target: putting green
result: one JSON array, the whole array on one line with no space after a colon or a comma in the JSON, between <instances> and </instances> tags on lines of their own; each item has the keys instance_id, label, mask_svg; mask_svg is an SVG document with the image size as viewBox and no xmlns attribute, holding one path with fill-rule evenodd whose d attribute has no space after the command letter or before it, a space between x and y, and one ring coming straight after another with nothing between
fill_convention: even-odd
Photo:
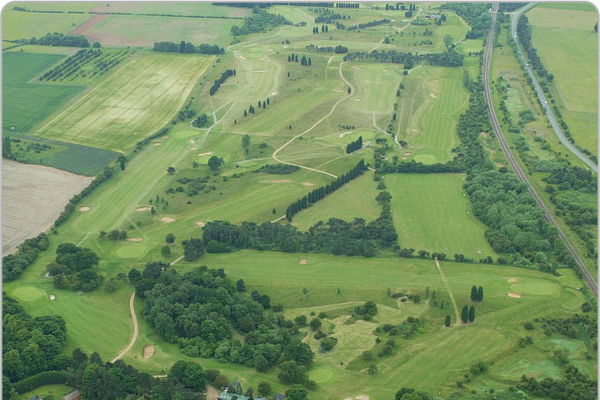
<instances>
[{"instance_id":1,"label":"putting green","mask_svg":"<svg viewBox=\"0 0 600 400\"><path fill-rule=\"evenodd\" d=\"M46 292L40 289L33 287L27 286L17 288L12 292L12 296L24 302L30 302L46 296Z\"/></svg>"},{"instance_id":2,"label":"putting green","mask_svg":"<svg viewBox=\"0 0 600 400\"><path fill-rule=\"evenodd\" d=\"M310 371L309 375L311 380L312 380L318 384L322 384L327 382L330 381L333 376L333 373L330 367L318 367Z\"/></svg>"},{"instance_id":3,"label":"putting green","mask_svg":"<svg viewBox=\"0 0 600 400\"><path fill-rule=\"evenodd\" d=\"M135 258L143 256L148 250L148 246L140 243L135 243L127 242L117 248L114 252L115 255L121 258Z\"/></svg>"},{"instance_id":4,"label":"putting green","mask_svg":"<svg viewBox=\"0 0 600 400\"><path fill-rule=\"evenodd\" d=\"M559 288L554 284L550 282L539 280L532 282L525 282L513 284L511 287L512 290L518 293L523 293L535 295L551 295L559 293Z\"/></svg>"}]
</instances>

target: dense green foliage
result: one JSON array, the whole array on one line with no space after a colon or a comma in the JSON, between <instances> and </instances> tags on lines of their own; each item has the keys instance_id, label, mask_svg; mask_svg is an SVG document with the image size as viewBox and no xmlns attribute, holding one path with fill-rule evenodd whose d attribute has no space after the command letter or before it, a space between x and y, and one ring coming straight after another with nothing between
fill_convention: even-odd
<instances>
[{"instance_id":1,"label":"dense green foliage","mask_svg":"<svg viewBox=\"0 0 600 400\"><path fill-rule=\"evenodd\" d=\"M225 82L227 78L231 76L235 76L236 74L236 70L234 69L227 69L222 73L220 77L213 82L213 84L209 90L209 94L212 96L213 95L217 92L220 87L221 84Z\"/></svg>"},{"instance_id":2,"label":"dense green foliage","mask_svg":"<svg viewBox=\"0 0 600 400\"><path fill-rule=\"evenodd\" d=\"M252 172L261 172L269 174L281 174L283 175L290 174L295 172L300 168L294 165L282 164L266 164L257 169Z\"/></svg>"},{"instance_id":3,"label":"dense green foliage","mask_svg":"<svg viewBox=\"0 0 600 400\"><path fill-rule=\"evenodd\" d=\"M153 48L154 51L165 52L172 52L190 54L194 53L205 54L224 54L224 49L216 45L212 45L204 43L196 46L189 42L182 41L178 44L174 42L164 41L162 42L155 42Z\"/></svg>"},{"instance_id":4,"label":"dense green foliage","mask_svg":"<svg viewBox=\"0 0 600 400\"><path fill-rule=\"evenodd\" d=\"M593 400L597 399L597 381L589 378L578 370L575 366L568 365L563 379L545 378L539 381L535 378L530 378L523 376L521 380L517 385L518 388L538 398L553 400L573 399L588 400Z\"/></svg>"},{"instance_id":5,"label":"dense green foliage","mask_svg":"<svg viewBox=\"0 0 600 400\"><path fill-rule=\"evenodd\" d=\"M362 149L363 143L362 135L361 137L360 135L358 139L347 144L346 149L346 153L349 154L355 151Z\"/></svg>"},{"instance_id":6,"label":"dense green foliage","mask_svg":"<svg viewBox=\"0 0 600 400\"><path fill-rule=\"evenodd\" d=\"M521 15L518 21L517 28L517 35L522 46L533 68L541 77L545 77L548 75L548 71L544 67L539 56L538 57L537 52L532 43L532 36L531 34L527 16Z\"/></svg>"},{"instance_id":7,"label":"dense green foliage","mask_svg":"<svg viewBox=\"0 0 600 400\"><path fill-rule=\"evenodd\" d=\"M411 69L419 63L424 61L432 65L436 65L454 67L462 66L464 63L464 56L453 49L449 47L445 52L439 53L431 53L421 54L406 52L399 52L395 50L380 50L357 52L350 53L343 57L345 61L368 61L387 62L399 64L403 64L405 69Z\"/></svg>"},{"instance_id":8,"label":"dense green foliage","mask_svg":"<svg viewBox=\"0 0 600 400\"><path fill-rule=\"evenodd\" d=\"M468 39L482 38L486 36L490 22L490 17L489 13L490 5L489 3L446 3L443 8L455 11L462 18L470 25L471 29L466 35L467 40Z\"/></svg>"},{"instance_id":9,"label":"dense green foliage","mask_svg":"<svg viewBox=\"0 0 600 400\"><path fill-rule=\"evenodd\" d=\"M253 7L252 14L244 19L242 27L234 26L230 29L233 36L244 35L254 33L264 32L280 25L291 25L291 22L289 21L281 15L277 15L269 13L258 7Z\"/></svg>"},{"instance_id":10,"label":"dense green foliage","mask_svg":"<svg viewBox=\"0 0 600 400\"><path fill-rule=\"evenodd\" d=\"M293 361L303 365L311 365L313 354L308 346L300 342L297 329L293 323L270 311L270 298L253 290L250 296L237 290L235 285L225 275L222 269L216 270L200 267L182 275L174 269L168 268L168 264L150 263L141 274L135 269L129 273L130 281L135 285L136 291L144 300L143 315L161 338L172 343L178 343L183 353L190 356L213 357L220 361L241 364L264 371L282 362ZM244 335L243 344L233 335Z\"/></svg>"},{"instance_id":11,"label":"dense green foliage","mask_svg":"<svg viewBox=\"0 0 600 400\"><path fill-rule=\"evenodd\" d=\"M34 44L50 46L79 47L85 48L90 47L90 43L86 37L82 35L66 35L59 33L49 33L39 38L24 39L21 41L30 44Z\"/></svg>"},{"instance_id":12,"label":"dense green foliage","mask_svg":"<svg viewBox=\"0 0 600 400\"><path fill-rule=\"evenodd\" d=\"M3 280L5 282L12 281L20 277L23 271L37 259L39 252L47 249L49 245L49 240L45 233L41 233L40 235L26 240L20 245L16 253L5 255L2 260Z\"/></svg>"},{"instance_id":13,"label":"dense green foliage","mask_svg":"<svg viewBox=\"0 0 600 400\"><path fill-rule=\"evenodd\" d=\"M90 291L98 288L103 281L103 277L91 269L99 264L99 258L94 252L89 249L79 247L71 243L64 243L57 246L55 262L48 265L48 274L52 276L55 287L62 289L68 289L86 291Z\"/></svg>"}]
</instances>

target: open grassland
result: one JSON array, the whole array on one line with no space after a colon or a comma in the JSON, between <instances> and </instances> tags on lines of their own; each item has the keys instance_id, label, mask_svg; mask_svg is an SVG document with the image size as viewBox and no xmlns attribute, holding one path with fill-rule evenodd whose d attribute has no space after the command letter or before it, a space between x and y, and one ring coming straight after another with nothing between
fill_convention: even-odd
<instances>
[{"instance_id":1,"label":"open grassland","mask_svg":"<svg viewBox=\"0 0 600 400\"><path fill-rule=\"evenodd\" d=\"M131 149L135 143L155 132L167 123L182 106L195 83L208 67L214 58L209 57L152 53L143 53L121 66L111 75L58 115L50 120L37 131L37 135L106 149L119 151Z\"/></svg>"},{"instance_id":2,"label":"open grassland","mask_svg":"<svg viewBox=\"0 0 600 400\"><path fill-rule=\"evenodd\" d=\"M88 18L86 14L50 13L38 13L17 11L13 9L14 5L28 8L35 3L28 3L14 2L6 6L2 11L2 36L3 40L9 40L28 39L32 37L39 37L49 33L56 32L66 34ZM55 3L45 3L49 5Z\"/></svg>"},{"instance_id":3,"label":"open grassland","mask_svg":"<svg viewBox=\"0 0 600 400\"><path fill-rule=\"evenodd\" d=\"M138 46L147 47L152 47L155 42L166 41L178 42L182 40L189 41L195 44L208 43L223 46L229 43L231 38L230 31L231 27L240 24L242 20L232 19L164 17L136 15L111 15L100 20L84 32L90 41L99 41L103 46L118 47Z\"/></svg>"},{"instance_id":4,"label":"open grassland","mask_svg":"<svg viewBox=\"0 0 600 400\"><path fill-rule=\"evenodd\" d=\"M400 96L398 116L398 138L409 143L405 156L427 164L438 162L446 162L454 156L451 151L458 143L456 132L456 127L459 115L467 108L468 92L463 85L463 73L458 69L452 68L424 66L414 70L404 82L405 87Z\"/></svg>"},{"instance_id":5,"label":"open grassland","mask_svg":"<svg viewBox=\"0 0 600 400\"><path fill-rule=\"evenodd\" d=\"M550 8L557 9L570 10L587 11L596 12L596 8L594 6L592 2L547 2L543 3L540 3L538 7L543 8Z\"/></svg>"},{"instance_id":6,"label":"open grassland","mask_svg":"<svg viewBox=\"0 0 600 400\"><path fill-rule=\"evenodd\" d=\"M384 179L392 198L392 213L395 227L399 236L400 247L407 248L421 249L446 253L449 257L453 257L455 253L461 253L468 257L478 260L489 255L495 255L484 237L484 225L471 215L468 200L462 191L463 180L465 176L461 174L387 174Z\"/></svg>"},{"instance_id":7,"label":"open grassland","mask_svg":"<svg viewBox=\"0 0 600 400\"><path fill-rule=\"evenodd\" d=\"M2 168L2 249L4 253L12 252L16 246L26 239L34 236L50 227L61 212L69 199L88 185L91 179L50 168L19 163L3 159Z\"/></svg>"},{"instance_id":8,"label":"open grassland","mask_svg":"<svg viewBox=\"0 0 600 400\"><path fill-rule=\"evenodd\" d=\"M326 221L330 218L339 218L349 221L355 218L363 218L368 222L376 219L380 215L381 208L375 200L377 193L376 184L373 180L373 173L369 171L358 178L357 178L315 204L309 208L302 211L295 215L293 219L293 225L302 230L306 230L311 226L320 221Z\"/></svg>"},{"instance_id":9,"label":"open grassland","mask_svg":"<svg viewBox=\"0 0 600 400\"><path fill-rule=\"evenodd\" d=\"M347 107L353 108L353 112L360 112L382 114L386 115L389 119L393 111L393 107L396 100L396 91L402 79L402 70L400 66L396 64L374 63L351 63L346 67L345 71L349 71L348 77L353 84L356 90L355 96L347 103Z\"/></svg>"},{"instance_id":10,"label":"open grassland","mask_svg":"<svg viewBox=\"0 0 600 400\"><path fill-rule=\"evenodd\" d=\"M560 8L536 7L527 13L530 23L533 27L533 43L544 65L554 76L554 83L559 104L562 108L564 117L572 132L576 143L595 154L597 153L598 68L598 38L593 29L594 25L598 20L598 14L590 4L582 4L589 7L581 8L579 3L571 3L578 7L566 9ZM577 65L577 70L574 74L573 65Z\"/></svg>"},{"instance_id":11,"label":"open grassland","mask_svg":"<svg viewBox=\"0 0 600 400\"><path fill-rule=\"evenodd\" d=\"M3 131L8 132L27 132L36 124L42 121L58 109L82 90L84 86L73 86L48 84L28 83L34 78L64 58L60 55L19 52L8 52L3 55Z\"/></svg>"}]
</instances>

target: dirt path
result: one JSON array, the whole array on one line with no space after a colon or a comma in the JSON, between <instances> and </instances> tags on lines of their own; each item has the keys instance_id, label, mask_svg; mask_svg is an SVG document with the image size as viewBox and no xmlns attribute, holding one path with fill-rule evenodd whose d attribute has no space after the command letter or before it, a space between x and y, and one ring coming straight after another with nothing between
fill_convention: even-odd
<instances>
[{"instance_id":1,"label":"dirt path","mask_svg":"<svg viewBox=\"0 0 600 400\"><path fill-rule=\"evenodd\" d=\"M402 145L399 142L397 138L398 135L392 135L387 132L381 128L377 125L376 120L375 112L372 113L373 126L378 130L384 134L390 136L392 136L395 143L398 145L399 149L402 149Z\"/></svg>"},{"instance_id":2,"label":"dirt path","mask_svg":"<svg viewBox=\"0 0 600 400\"><path fill-rule=\"evenodd\" d=\"M446 277L437 258L435 258L435 263L441 278L448 293L454 309L455 313L455 326L460 324L460 315L456 301L450 288Z\"/></svg>"},{"instance_id":3,"label":"dirt path","mask_svg":"<svg viewBox=\"0 0 600 400\"><path fill-rule=\"evenodd\" d=\"M133 324L133 334L131 339L129 343L125 349L124 349L113 359L109 362L113 363L125 356L131 349L135 343L138 337L139 331L137 317L135 311L134 304L135 296L135 292L131 295L129 304L130 312Z\"/></svg>"},{"instance_id":4,"label":"dirt path","mask_svg":"<svg viewBox=\"0 0 600 400\"><path fill-rule=\"evenodd\" d=\"M274 223L286 218L286 215L283 215L271 221L271 223Z\"/></svg>"},{"instance_id":5,"label":"dirt path","mask_svg":"<svg viewBox=\"0 0 600 400\"><path fill-rule=\"evenodd\" d=\"M207 384L206 391L206 400L217 400L219 392L217 389L212 386L208 385Z\"/></svg>"},{"instance_id":6,"label":"dirt path","mask_svg":"<svg viewBox=\"0 0 600 400\"><path fill-rule=\"evenodd\" d=\"M180 256L171 263L170 264L171 266L174 265L184 258L184 256Z\"/></svg>"},{"instance_id":7,"label":"dirt path","mask_svg":"<svg viewBox=\"0 0 600 400\"><path fill-rule=\"evenodd\" d=\"M272 158L276 161L284 164L296 166L300 168L306 169L312 171L324 174L337 179L337 176L328 172L289 162L284 161L278 158L277 154L295 140L303 136L311 131L324 121L326 119L334 113L338 105L354 95L355 90L351 83L344 77L342 70L342 65L345 63L342 61L339 65L339 74L340 78L351 90L351 92L336 102L328 113L303 132L295 136L280 147L272 154Z\"/></svg>"}]
</instances>

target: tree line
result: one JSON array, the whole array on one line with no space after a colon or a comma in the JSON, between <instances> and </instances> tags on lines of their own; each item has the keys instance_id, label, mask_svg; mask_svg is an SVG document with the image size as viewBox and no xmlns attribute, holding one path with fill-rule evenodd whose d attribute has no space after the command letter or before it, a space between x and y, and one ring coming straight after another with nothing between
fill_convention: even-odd
<instances>
[{"instance_id":1,"label":"tree line","mask_svg":"<svg viewBox=\"0 0 600 400\"><path fill-rule=\"evenodd\" d=\"M330 46L320 46L312 44L306 46L306 49L310 51L321 52L340 54L343 54L348 52L348 48L344 46L340 45L334 46L336 47ZM290 61L289 58L288 61Z\"/></svg>"},{"instance_id":2,"label":"tree line","mask_svg":"<svg viewBox=\"0 0 600 400\"><path fill-rule=\"evenodd\" d=\"M346 29L351 31L361 29L368 28L384 24L390 23L392 21L384 17L384 19L371 21L366 23L357 24L357 25L348 26Z\"/></svg>"},{"instance_id":3,"label":"tree line","mask_svg":"<svg viewBox=\"0 0 600 400\"><path fill-rule=\"evenodd\" d=\"M319 16L314 19L314 22L318 24L321 23L330 24L334 22L332 21L344 19L349 19L352 17L335 13L331 13L333 14L321 15Z\"/></svg>"},{"instance_id":4,"label":"tree line","mask_svg":"<svg viewBox=\"0 0 600 400\"><path fill-rule=\"evenodd\" d=\"M257 3L247 3L246 7L252 6L252 14L244 19L243 25L241 27L237 26L231 26L231 32L233 36L238 36L247 34L264 32L280 25L291 25L292 23L280 14L276 15L268 12L261 8L264 5L257 6Z\"/></svg>"},{"instance_id":5,"label":"tree line","mask_svg":"<svg viewBox=\"0 0 600 400\"><path fill-rule=\"evenodd\" d=\"M212 96L217 92L220 87L227 79L228 78L232 76L236 76L236 70L234 69L228 69L223 72L219 78L214 81L208 93Z\"/></svg>"},{"instance_id":6,"label":"tree line","mask_svg":"<svg viewBox=\"0 0 600 400\"><path fill-rule=\"evenodd\" d=\"M91 291L97 289L103 281L103 276L91 269L99 264L99 257L91 250L86 248L82 248L71 243L61 243L56 250L56 257L54 262L47 265L48 274L53 278L53 283L56 288L86 291Z\"/></svg>"},{"instance_id":7,"label":"tree line","mask_svg":"<svg viewBox=\"0 0 600 400\"><path fill-rule=\"evenodd\" d=\"M360 137L358 139L347 144L346 149L346 153L349 154L355 151L362 149L363 145L363 141L362 136L358 136Z\"/></svg>"},{"instance_id":8,"label":"tree line","mask_svg":"<svg viewBox=\"0 0 600 400\"><path fill-rule=\"evenodd\" d=\"M182 41L178 44L174 42L166 41L160 42L155 42L153 46L153 50L159 52L169 52L189 54L197 53L200 54L224 54L224 49L217 45L213 45L204 43L196 46L189 42Z\"/></svg>"},{"instance_id":9,"label":"tree line","mask_svg":"<svg viewBox=\"0 0 600 400\"><path fill-rule=\"evenodd\" d=\"M296 201L289 205L286 210L286 217L288 221L291 221L294 215L304 209L308 208L308 207L332 193L347 183L363 174L366 169L367 171L367 166L362 158L354 168L339 177L334 181L322 187L315 189Z\"/></svg>"},{"instance_id":10,"label":"tree line","mask_svg":"<svg viewBox=\"0 0 600 400\"><path fill-rule=\"evenodd\" d=\"M490 5L486 3L447 3L442 6L445 9L451 10L464 19L471 28L469 32L465 35L467 39L484 38L487 34L488 29L490 22L490 16L488 10Z\"/></svg>"},{"instance_id":11,"label":"tree line","mask_svg":"<svg viewBox=\"0 0 600 400\"><path fill-rule=\"evenodd\" d=\"M48 236L44 233L40 233L38 236L26 240L18 246L17 252L3 256L2 263L3 281L8 282L13 281L20 277L24 270L29 266L37 259L39 252L46 250L50 244Z\"/></svg>"},{"instance_id":12,"label":"tree line","mask_svg":"<svg viewBox=\"0 0 600 400\"><path fill-rule=\"evenodd\" d=\"M75 47L79 47L84 48L90 47L90 43L86 37L82 35L65 35L61 33L49 33L39 38L33 37L30 39L22 39L17 42L23 43L50 46ZM100 43L95 42L93 47L100 47Z\"/></svg>"},{"instance_id":13,"label":"tree line","mask_svg":"<svg viewBox=\"0 0 600 400\"><path fill-rule=\"evenodd\" d=\"M424 61L432 65L437 65L453 67L463 66L464 62L464 56L456 51L452 48L448 48L445 52L439 53L434 53L420 54L408 52L399 52L395 50L381 50L357 52L353 52L348 54L344 57L344 61L366 61L387 62L399 64L403 64L405 70L411 69L417 64Z\"/></svg>"}]
</instances>

